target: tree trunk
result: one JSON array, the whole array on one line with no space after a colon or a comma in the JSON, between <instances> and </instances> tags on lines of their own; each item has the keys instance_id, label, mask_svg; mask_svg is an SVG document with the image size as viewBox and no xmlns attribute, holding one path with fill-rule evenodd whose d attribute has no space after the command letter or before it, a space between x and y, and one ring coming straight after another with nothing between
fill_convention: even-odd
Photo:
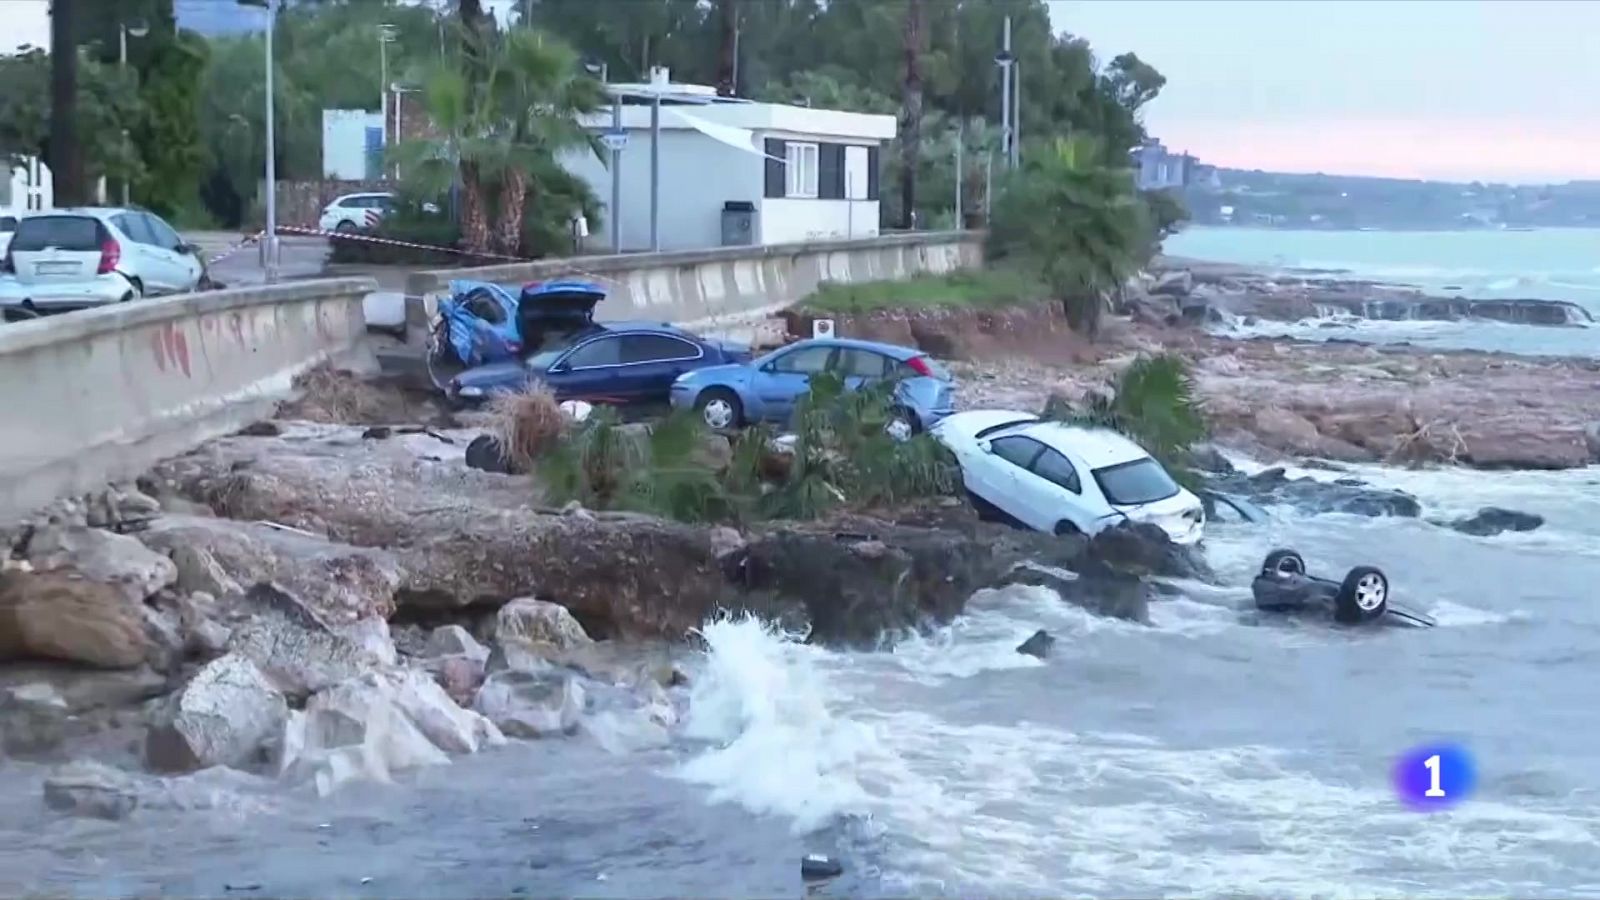
<instances>
[{"instance_id":1,"label":"tree trunk","mask_svg":"<svg viewBox=\"0 0 1600 900\"><path fill-rule=\"evenodd\" d=\"M461 231L463 248L470 252L491 252L490 234L479 171L476 164L464 161L459 165L462 185L461 198Z\"/></svg>"},{"instance_id":2,"label":"tree trunk","mask_svg":"<svg viewBox=\"0 0 1600 900\"><path fill-rule=\"evenodd\" d=\"M734 97L736 91L735 76L737 65L736 59L738 36L738 0L718 0L719 28L719 52L717 78L717 88L719 96Z\"/></svg>"},{"instance_id":3,"label":"tree trunk","mask_svg":"<svg viewBox=\"0 0 1600 900\"><path fill-rule=\"evenodd\" d=\"M495 232L495 252L509 256L521 256L522 226L527 194L527 180L523 172L514 168L508 168L502 177L500 188L498 217Z\"/></svg>"},{"instance_id":4,"label":"tree trunk","mask_svg":"<svg viewBox=\"0 0 1600 900\"><path fill-rule=\"evenodd\" d=\"M923 92L921 65L924 38L923 5L922 0L908 0L903 36L904 76L902 88L901 146L902 158L901 184L902 206L902 227L908 229L916 227L915 217L918 165L920 157Z\"/></svg>"},{"instance_id":5,"label":"tree trunk","mask_svg":"<svg viewBox=\"0 0 1600 900\"><path fill-rule=\"evenodd\" d=\"M84 175L82 149L77 130L77 63L74 0L51 0L51 98L49 154L48 165L52 174L55 206L61 207L85 205L89 200Z\"/></svg>"}]
</instances>

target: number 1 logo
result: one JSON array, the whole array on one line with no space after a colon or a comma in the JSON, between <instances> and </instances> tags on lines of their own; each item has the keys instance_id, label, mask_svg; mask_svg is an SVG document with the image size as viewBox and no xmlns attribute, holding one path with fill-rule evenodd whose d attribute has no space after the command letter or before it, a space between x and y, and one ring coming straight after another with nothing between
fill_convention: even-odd
<instances>
[{"instance_id":1,"label":"number 1 logo","mask_svg":"<svg viewBox=\"0 0 1600 900\"><path fill-rule=\"evenodd\" d=\"M1391 774L1397 797L1413 809L1429 811L1447 808L1466 798L1475 788L1477 777L1475 763L1470 753L1462 746L1450 744L1436 744L1414 748L1401 754L1396 761Z\"/></svg>"}]
</instances>

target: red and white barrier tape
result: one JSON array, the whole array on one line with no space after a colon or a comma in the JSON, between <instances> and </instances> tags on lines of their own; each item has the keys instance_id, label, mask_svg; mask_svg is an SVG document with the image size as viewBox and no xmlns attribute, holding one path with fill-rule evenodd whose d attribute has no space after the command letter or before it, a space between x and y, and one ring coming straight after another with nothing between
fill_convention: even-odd
<instances>
[{"instance_id":1,"label":"red and white barrier tape","mask_svg":"<svg viewBox=\"0 0 1600 900\"><path fill-rule=\"evenodd\" d=\"M227 248L204 262L207 265L212 265L225 259L256 242L265 234L264 230L246 237L242 241Z\"/></svg>"},{"instance_id":2,"label":"red and white barrier tape","mask_svg":"<svg viewBox=\"0 0 1600 900\"><path fill-rule=\"evenodd\" d=\"M448 253L475 258L500 260L516 262L537 262L533 259L494 253L462 250L458 248L424 244L349 232L341 232L297 226L278 225L277 230L281 233L324 237L332 239L361 241L371 243L437 252ZM598 281L621 285L621 281L577 268L568 269L574 274Z\"/></svg>"}]
</instances>

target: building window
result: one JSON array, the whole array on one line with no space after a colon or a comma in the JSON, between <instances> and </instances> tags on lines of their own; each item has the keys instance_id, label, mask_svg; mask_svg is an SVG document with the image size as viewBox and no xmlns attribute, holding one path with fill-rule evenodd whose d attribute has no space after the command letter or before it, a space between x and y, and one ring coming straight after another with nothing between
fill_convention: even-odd
<instances>
[{"instance_id":1,"label":"building window","mask_svg":"<svg viewBox=\"0 0 1600 900\"><path fill-rule=\"evenodd\" d=\"M792 198L816 198L818 194L818 163L819 149L816 143L788 143L786 148L787 172L786 196Z\"/></svg>"}]
</instances>

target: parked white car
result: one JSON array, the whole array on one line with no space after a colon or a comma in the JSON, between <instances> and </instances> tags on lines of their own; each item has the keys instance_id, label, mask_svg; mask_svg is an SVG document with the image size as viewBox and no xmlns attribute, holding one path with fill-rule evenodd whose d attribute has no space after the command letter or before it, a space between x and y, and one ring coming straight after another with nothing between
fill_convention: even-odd
<instances>
[{"instance_id":1,"label":"parked white car","mask_svg":"<svg viewBox=\"0 0 1600 900\"><path fill-rule=\"evenodd\" d=\"M348 194L337 197L322 210L319 220L319 228L324 231L348 232L371 228L395 205L396 199L394 194L387 192L369 192Z\"/></svg>"},{"instance_id":2,"label":"parked white car","mask_svg":"<svg viewBox=\"0 0 1600 900\"><path fill-rule=\"evenodd\" d=\"M1140 446L1111 430L1081 428L1044 420L1030 413L1004 410L982 410L957 413L942 419L930 433L952 451L961 466L965 487L980 512L1002 514L1040 532L1090 535L1126 519L1160 526L1176 544L1193 545L1201 539L1206 518L1201 500L1175 482L1167 471Z\"/></svg>"},{"instance_id":3,"label":"parked white car","mask_svg":"<svg viewBox=\"0 0 1600 900\"><path fill-rule=\"evenodd\" d=\"M0 257L0 305L11 319L20 309L27 314L64 311L134 300L146 296L194 291L205 273L198 251L157 215L137 208L62 208L21 218L4 255Z\"/></svg>"}]
</instances>

